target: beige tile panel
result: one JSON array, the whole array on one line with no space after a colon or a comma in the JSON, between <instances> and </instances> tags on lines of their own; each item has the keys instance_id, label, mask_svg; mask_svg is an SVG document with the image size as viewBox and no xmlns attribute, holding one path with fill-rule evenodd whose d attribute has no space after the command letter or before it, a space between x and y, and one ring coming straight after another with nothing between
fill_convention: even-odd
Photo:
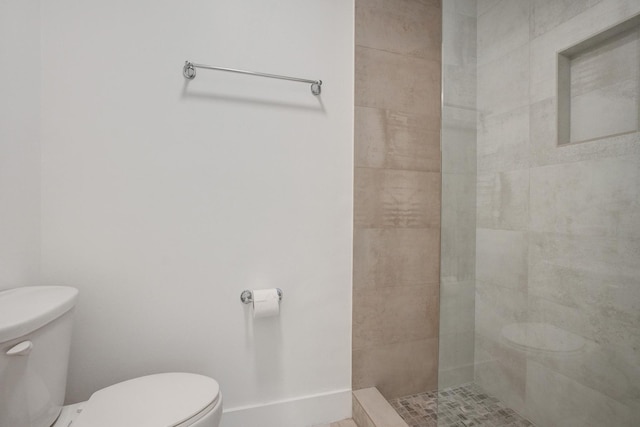
<instances>
[{"instance_id":1,"label":"beige tile panel","mask_svg":"<svg viewBox=\"0 0 640 427\"><path fill-rule=\"evenodd\" d=\"M389 403L376 388L372 387L353 391L354 405L354 411L366 413L367 423L364 424L360 427L408 427L404 421L397 413Z\"/></svg>"},{"instance_id":2,"label":"beige tile panel","mask_svg":"<svg viewBox=\"0 0 640 427\"><path fill-rule=\"evenodd\" d=\"M354 215L356 228L440 228L440 174L435 172L425 172L379 169L362 168L355 168L355 180Z\"/></svg>"},{"instance_id":3,"label":"beige tile panel","mask_svg":"<svg viewBox=\"0 0 640 427\"><path fill-rule=\"evenodd\" d=\"M438 338L423 340L390 344L368 349L353 350L353 389L371 387L376 386L387 399L404 396L422 391L435 390L437 385Z\"/></svg>"},{"instance_id":4,"label":"beige tile panel","mask_svg":"<svg viewBox=\"0 0 640 427\"><path fill-rule=\"evenodd\" d=\"M364 107L355 107L355 167L366 167L432 171L440 171L440 117L419 116L411 114Z\"/></svg>"},{"instance_id":5,"label":"beige tile panel","mask_svg":"<svg viewBox=\"0 0 640 427\"><path fill-rule=\"evenodd\" d=\"M387 287L408 286L416 286L439 282L440 251L439 230L435 228L423 229L363 229L355 228L354 233L354 290L361 290Z\"/></svg>"},{"instance_id":6,"label":"beige tile panel","mask_svg":"<svg viewBox=\"0 0 640 427\"><path fill-rule=\"evenodd\" d=\"M361 349L402 342L438 337L439 304L438 286L437 283L420 286L400 287L354 291L353 324L353 349Z\"/></svg>"},{"instance_id":7,"label":"beige tile panel","mask_svg":"<svg viewBox=\"0 0 640 427\"><path fill-rule=\"evenodd\" d=\"M367 0L355 2L355 41L356 45L439 61L441 45L441 9L439 5L435 6L414 0Z\"/></svg>"},{"instance_id":8,"label":"beige tile panel","mask_svg":"<svg viewBox=\"0 0 640 427\"><path fill-rule=\"evenodd\" d=\"M355 53L355 105L412 113L433 117L440 117L440 108L441 66L440 61L427 60L364 47L356 46Z\"/></svg>"}]
</instances>

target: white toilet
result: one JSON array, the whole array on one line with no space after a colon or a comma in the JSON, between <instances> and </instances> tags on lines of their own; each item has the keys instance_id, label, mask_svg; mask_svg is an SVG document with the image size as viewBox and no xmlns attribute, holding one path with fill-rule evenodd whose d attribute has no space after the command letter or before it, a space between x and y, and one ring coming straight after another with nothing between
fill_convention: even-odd
<instances>
[{"instance_id":1,"label":"white toilet","mask_svg":"<svg viewBox=\"0 0 640 427\"><path fill-rule=\"evenodd\" d=\"M71 336L73 313L78 291L70 287L54 286L21 287L0 293L0 427L218 427L222 412L222 398L217 381L205 376L185 373L165 373L136 378L107 387L94 393L88 401L63 407Z\"/></svg>"}]
</instances>

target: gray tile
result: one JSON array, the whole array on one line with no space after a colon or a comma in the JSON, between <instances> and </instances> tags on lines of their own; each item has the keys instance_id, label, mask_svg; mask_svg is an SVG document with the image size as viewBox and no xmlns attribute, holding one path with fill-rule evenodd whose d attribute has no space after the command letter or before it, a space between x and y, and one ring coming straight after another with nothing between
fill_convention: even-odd
<instances>
[{"instance_id":1,"label":"gray tile","mask_svg":"<svg viewBox=\"0 0 640 427\"><path fill-rule=\"evenodd\" d=\"M529 49L520 48L511 51L494 61L478 65L477 109L481 115L492 115L508 112L529 105L529 77L530 73L529 62Z\"/></svg>"},{"instance_id":2,"label":"gray tile","mask_svg":"<svg viewBox=\"0 0 640 427\"><path fill-rule=\"evenodd\" d=\"M529 40L529 22L530 0L500 0L497 5L478 17L477 23L478 33L477 40L478 64L483 65L496 60L515 50L520 50L528 53L527 44Z\"/></svg>"},{"instance_id":3,"label":"gray tile","mask_svg":"<svg viewBox=\"0 0 640 427\"><path fill-rule=\"evenodd\" d=\"M476 275L477 280L493 286L497 286L525 291L527 286L528 264L527 252L528 248L528 237L526 232L499 230L479 228L476 235L476 252L477 256Z\"/></svg>"},{"instance_id":4,"label":"gray tile","mask_svg":"<svg viewBox=\"0 0 640 427\"><path fill-rule=\"evenodd\" d=\"M507 230L527 230L529 218L529 169L495 173L478 173L477 178L477 227Z\"/></svg>"},{"instance_id":5,"label":"gray tile","mask_svg":"<svg viewBox=\"0 0 640 427\"><path fill-rule=\"evenodd\" d=\"M540 36L550 30L592 7L603 0L534 0L532 6L531 31L532 38Z\"/></svg>"}]
</instances>

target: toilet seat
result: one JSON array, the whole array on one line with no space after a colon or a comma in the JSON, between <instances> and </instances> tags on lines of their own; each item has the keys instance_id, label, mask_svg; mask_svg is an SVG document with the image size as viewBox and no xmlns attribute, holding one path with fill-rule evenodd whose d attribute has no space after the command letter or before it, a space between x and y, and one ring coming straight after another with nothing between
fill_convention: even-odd
<instances>
[{"instance_id":1,"label":"toilet seat","mask_svg":"<svg viewBox=\"0 0 640 427\"><path fill-rule=\"evenodd\" d=\"M83 406L82 411L73 423L73 427L104 427L125 426L148 427L186 427L203 417L215 407L220 399L220 391L218 383L211 378L200 375L183 373L164 373L137 378L119 383L95 392Z\"/></svg>"}]
</instances>

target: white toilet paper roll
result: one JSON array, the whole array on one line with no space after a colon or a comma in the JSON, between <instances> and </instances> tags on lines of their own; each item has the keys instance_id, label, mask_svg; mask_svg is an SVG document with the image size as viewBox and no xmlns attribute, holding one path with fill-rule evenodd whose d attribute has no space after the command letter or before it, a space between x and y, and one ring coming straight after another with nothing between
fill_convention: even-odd
<instances>
[{"instance_id":1,"label":"white toilet paper roll","mask_svg":"<svg viewBox=\"0 0 640 427\"><path fill-rule=\"evenodd\" d=\"M267 289L263 290L253 290L253 312L254 318L258 318L276 316L279 314L279 298L277 289Z\"/></svg>"}]
</instances>

